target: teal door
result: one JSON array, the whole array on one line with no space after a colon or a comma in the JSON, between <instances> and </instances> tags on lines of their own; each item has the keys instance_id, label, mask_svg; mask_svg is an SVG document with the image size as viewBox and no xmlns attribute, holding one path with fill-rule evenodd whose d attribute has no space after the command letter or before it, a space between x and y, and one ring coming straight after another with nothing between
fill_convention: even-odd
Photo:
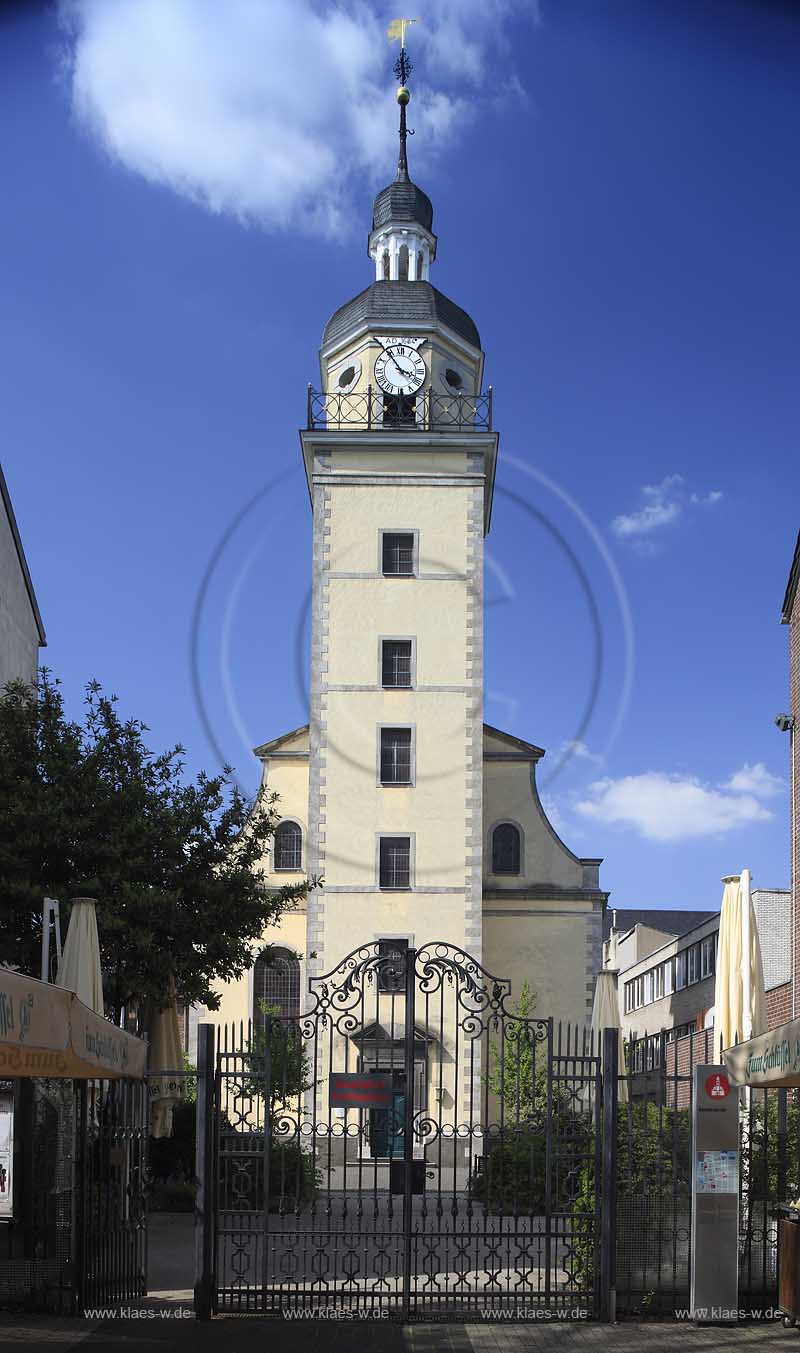
<instances>
[{"instance_id":1,"label":"teal door","mask_svg":"<svg viewBox=\"0 0 800 1353\"><path fill-rule=\"evenodd\" d=\"M401 1073L394 1073L394 1083L391 1109L370 1109L370 1139L373 1157L402 1158L404 1151L405 1092L403 1083L398 1084L398 1080L403 1078Z\"/></svg>"}]
</instances>

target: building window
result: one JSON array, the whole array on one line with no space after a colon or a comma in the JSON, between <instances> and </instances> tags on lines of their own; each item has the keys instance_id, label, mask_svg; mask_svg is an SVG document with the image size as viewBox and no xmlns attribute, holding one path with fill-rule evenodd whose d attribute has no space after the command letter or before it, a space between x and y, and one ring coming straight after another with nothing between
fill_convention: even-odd
<instances>
[{"instance_id":1,"label":"building window","mask_svg":"<svg viewBox=\"0 0 800 1353\"><path fill-rule=\"evenodd\" d=\"M405 974L408 939L391 938L378 940L379 963L378 968L378 991L383 992L405 992Z\"/></svg>"},{"instance_id":2,"label":"building window","mask_svg":"<svg viewBox=\"0 0 800 1353\"><path fill-rule=\"evenodd\" d=\"M382 536L382 571L385 576L413 576L415 571L415 538L413 532L403 533L396 533L384 532Z\"/></svg>"},{"instance_id":3,"label":"building window","mask_svg":"<svg viewBox=\"0 0 800 1353\"><path fill-rule=\"evenodd\" d=\"M700 971L701 979L715 975L716 942L715 944L716 936L712 935L702 940L700 947Z\"/></svg>"},{"instance_id":4,"label":"building window","mask_svg":"<svg viewBox=\"0 0 800 1353\"><path fill-rule=\"evenodd\" d=\"M384 688L412 687L412 640L407 640L383 640L381 651L381 683Z\"/></svg>"},{"instance_id":5,"label":"building window","mask_svg":"<svg viewBox=\"0 0 800 1353\"><path fill-rule=\"evenodd\" d=\"M380 731L380 784L385 785L409 785L413 783L412 770L412 728L382 727Z\"/></svg>"},{"instance_id":6,"label":"building window","mask_svg":"<svg viewBox=\"0 0 800 1353\"><path fill-rule=\"evenodd\" d=\"M664 965L660 965L653 970L653 999L658 1000L664 997Z\"/></svg>"},{"instance_id":7,"label":"building window","mask_svg":"<svg viewBox=\"0 0 800 1353\"><path fill-rule=\"evenodd\" d=\"M411 840L409 836L385 836L380 839L379 852L379 884L382 889L393 890L409 889L411 885L410 870Z\"/></svg>"},{"instance_id":8,"label":"building window","mask_svg":"<svg viewBox=\"0 0 800 1353\"><path fill-rule=\"evenodd\" d=\"M687 980L688 984L692 984L698 981L700 977L700 945L694 944L688 950L688 976Z\"/></svg>"},{"instance_id":9,"label":"building window","mask_svg":"<svg viewBox=\"0 0 800 1353\"><path fill-rule=\"evenodd\" d=\"M492 873L497 874L507 874L516 875L520 874L521 846L520 830L512 823L503 823L494 828L492 836Z\"/></svg>"},{"instance_id":10,"label":"building window","mask_svg":"<svg viewBox=\"0 0 800 1353\"><path fill-rule=\"evenodd\" d=\"M285 821L280 824L275 832L274 861L274 869L279 870L292 870L296 871L302 869L302 829L298 823L291 821Z\"/></svg>"},{"instance_id":11,"label":"building window","mask_svg":"<svg viewBox=\"0 0 800 1353\"><path fill-rule=\"evenodd\" d=\"M687 984L687 950L682 950L675 956L675 991L684 989Z\"/></svg>"},{"instance_id":12,"label":"building window","mask_svg":"<svg viewBox=\"0 0 800 1353\"><path fill-rule=\"evenodd\" d=\"M285 948L271 948L255 960L253 980L253 1022L256 1029L264 1030L267 1013L287 1018L297 1018L300 1010L300 968L297 956Z\"/></svg>"},{"instance_id":13,"label":"building window","mask_svg":"<svg viewBox=\"0 0 800 1353\"><path fill-rule=\"evenodd\" d=\"M649 970L644 976L644 982L643 1003L646 1004L652 1003L653 999L653 970Z\"/></svg>"},{"instance_id":14,"label":"building window","mask_svg":"<svg viewBox=\"0 0 800 1353\"><path fill-rule=\"evenodd\" d=\"M664 994L669 995L673 993L674 987L674 959L669 959L663 964L664 978Z\"/></svg>"}]
</instances>

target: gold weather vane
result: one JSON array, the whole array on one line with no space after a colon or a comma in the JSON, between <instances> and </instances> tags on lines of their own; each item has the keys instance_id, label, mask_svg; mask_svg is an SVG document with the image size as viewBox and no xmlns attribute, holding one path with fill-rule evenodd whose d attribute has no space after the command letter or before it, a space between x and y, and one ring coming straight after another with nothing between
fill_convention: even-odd
<instances>
[{"instance_id":1,"label":"gold weather vane","mask_svg":"<svg viewBox=\"0 0 800 1353\"><path fill-rule=\"evenodd\" d=\"M414 133L406 126L406 109L411 96L407 86L407 80L412 67L405 48L406 29L411 24L420 21L414 18L399 18L392 21L387 30L387 35L391 42L400 41L399 56L394 66L394 72L399 81L399 86L396 96L400 109L400 150L397 175L398 181L408 181L408 171L406 147L407 136Z\"/></svg>"},{"instance_id":2,"label":"gold weather vane","mask_svg":"<svg viewBox=\"0 0 800 1353\"><path fill-rule=\"evenodd\" d=\"M405 47L405 37L407 26L420 20L413 18L398 18L391 22L387 31L388 38L392 41L400 40L401 49Z\"/></svg>"}]
</instances>

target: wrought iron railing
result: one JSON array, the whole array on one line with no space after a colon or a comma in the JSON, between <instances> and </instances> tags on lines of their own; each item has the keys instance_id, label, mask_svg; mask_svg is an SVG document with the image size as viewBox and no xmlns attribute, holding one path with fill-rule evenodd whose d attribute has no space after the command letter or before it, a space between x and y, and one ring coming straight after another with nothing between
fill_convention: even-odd
<instances>
[{"instance_id":1,"label":"wrought iron railing","mask_svg":"<svg viewBox=\"0 0 800 1353\"><path fill-rule=\"evenodd\" d=\"M362 392L319 392L308 386L307 430L384 430L484 432L492 430L492 386L483 394L453 394L435 391L432 386L413 395L389 395L370 385Z\"/></svg>"}]
</instances>

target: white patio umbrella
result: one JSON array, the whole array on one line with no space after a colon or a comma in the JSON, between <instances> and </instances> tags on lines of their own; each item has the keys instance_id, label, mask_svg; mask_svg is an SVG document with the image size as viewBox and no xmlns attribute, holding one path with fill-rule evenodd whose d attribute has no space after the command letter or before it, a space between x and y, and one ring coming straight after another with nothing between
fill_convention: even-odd
<instances>
[{"instance_id":1,"label":"white patio umbrella","mask_svg":"<svg viewBox=\"0 0 800 1353\"><path fill-rule=\"evenodd\" d=\"M743 870L740 876L726 876L720 919L714 1000L715 1016L714 1050L718 1061L722 1050L765 1031L767 1026L762 960L756 920L750 889L750 870Z\"/></svg>"},{"instance_id":2,"label":"white patio umbrella","mask_svg":"<svg viewBox=\"0 0 800 1353\"><path fill-rule=\"evenodd\" d=\"M175 1106L183 1101L185 1094L185 1081L181 1074L183 1067L183 1052L181 1043L174 984L170 983L169 1003L162 1009L155 1009L149 1022L149 1052L150 1126L151 1136L158 1138L172 1136L173 1114Z\"/></svg>"},{"instance_id":3,"label":"white patio umbrella","mask_svg":"<svg viewBox=\"0 0 800 1353\"><path fill-rule=\"evenodd\" d=\"M607 1028L615 1028L620 1031L620 1018L616 971L605 969L597 972L591 1022L596 1050L602 1057L602 1029ZM623 1043L620 1037L619 1044L619 1055L618 1102L627 1103L628 1091L625 1069Z\"/></svg>"},{"instance_id":4,"label":"white patio umbrella","mask_svg":"<svg viewBox=\"0 0 800 1353\"><path fill-rule=\"evenodd\" d=\"M94 899L77 898L73 900L68 929L57 973L56 984L75 993L84 1004L101 1016L104 1012L104 1004L98 933Z\"/></svg>"}]
</instances>

